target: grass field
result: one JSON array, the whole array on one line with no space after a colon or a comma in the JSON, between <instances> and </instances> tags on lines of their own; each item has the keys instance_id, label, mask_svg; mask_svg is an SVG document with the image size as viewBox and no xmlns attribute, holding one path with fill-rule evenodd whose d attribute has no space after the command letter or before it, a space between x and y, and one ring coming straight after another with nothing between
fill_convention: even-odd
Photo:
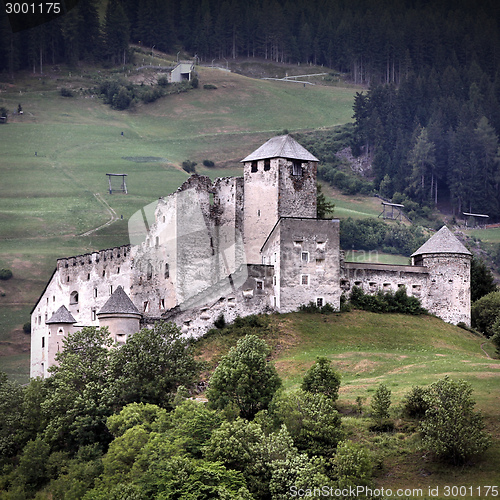
<instances>
[{"instance_id":1,"label":"grass field","mask_svg":"<svg viewBox=\"0 0 500 500\"><path fill-rule=\"evenodd\" d=\"M342 376L338 406L343 415L343 424L350 438L361 442L384 460L376 472L378 486L389 488L427 488L449 484L471 486L498 485L500 481L500 419L498 415L500 371L500 360L488 358L482 348L483 338L429 316L417 316L377 314L360 311L328 315L297 313L270 317L270 325L262 336L273 349L271 356L287 390L299 387L305 373L319 355L327 357ZM481 460L458 469L434 462L418 449L419 440L414 425L400 417L399 406L404 395L415 385L425 386L445 376L470 382L474 391L473 396L484 416L488 431L494 436L494 443ZM379 383L385 383L392 392L391 414L396 424L396 432L387 434L377 434L369 431L369 404ZM200 341L197 348L199 353L213 368L222 355L236 342L238 337L234 333L228 336L218 335ZM364 398L364 413L360 416L355 413L357 396Z\"/></svg>"}]
</instances>

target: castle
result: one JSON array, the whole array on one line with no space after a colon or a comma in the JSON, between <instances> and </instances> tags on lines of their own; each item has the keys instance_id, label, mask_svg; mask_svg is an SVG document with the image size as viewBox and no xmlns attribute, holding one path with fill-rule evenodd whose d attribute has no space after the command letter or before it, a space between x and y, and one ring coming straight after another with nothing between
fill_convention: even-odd
<instances>
[{"instance_id":1,"label":"castle","mask_svg":"<svg viewBox=\"0 0 500 500\"><path fill-rule=\"evenodd\" d=\"M427 310L448 322L470 324L470 253L445 226L412 255L412 265L393 265L345 262L339 243L339 221L316 219L316 176L318 159L288 135L273 138L242 160L244 177L219 178L213 182L207 177L193 174L177 191L137 212L128 222L131 244L58 260L56 269L32 312L31 377L46 377L58 351L62 349L64 336L85 326L107 326L114 341L120 344L141 328L162 320L174 321L185 335L200 336L210 329L222 314L227 322L239 316L269 312L290 312L311 301L320 306L328 303L339 309L341 295L358 286L368 293L406 288L408 294L418 297Z\"/></svg>"}]
</instances>

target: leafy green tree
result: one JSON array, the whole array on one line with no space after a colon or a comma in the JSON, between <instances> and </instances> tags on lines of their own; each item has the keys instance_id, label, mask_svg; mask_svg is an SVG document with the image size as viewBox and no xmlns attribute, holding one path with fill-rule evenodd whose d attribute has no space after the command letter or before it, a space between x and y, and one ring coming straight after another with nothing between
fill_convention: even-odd
<instances>
[{"instance_id":1,"label":"leafy green tree","mask_svg":"<svg viewBox=\"0 0 500 500\"><path fill-rule=\"evenodd\" d=\"M333 369L329 360L324 357L318 357L314 365L306 372L301 387L305 391L313 393L321 393L332 399L333 401L337 400L341 379L340 374Z\"/></svg>"},{"instance_id":2,"label":"leafy green tree","mask_svg":"<svg viewBox=\"0 0 500 500\"><path fill-rule=\"evenodd\" d=\"M47 441L53 448L74 452L81 446L100 442L105 447L111 440L111 435L106 426L107 417L113 413L113 400L110 388L109 358L112 341L107 328L85 327L78 331L70 334L64 338L62 350L56 354L57 364L50 368L52 375L47 381L47 396L41 404L42 413L47 422L44 434Z\"/></svg>"},{"instance_id":3,"label":"leafy green tree","mask_svg":"<svg viewBox=\"0 0 500 500\"><path fill-rule=\"evenodd\" d=\"M21 486L28 494L33 494L48 481L46 465L50 452L50 447L42 438L38 437L33 441L28 442L21 455L19 461L19 465L15 472L14 484Z\"/></svg>"},{"instance_id":4,"label":"leafy green tree","mask_svg":"<svg viewBox=\"0 0 500 500\"><path fill-rule=\"evenodd\" d=\"M389 418L389 408L391 404L391 392L386 385L381 383L377 388L371 402L371 414L373 419L380 425L382 425L384 421Z\"/></svg>"},{"instance_id":5,"label":"leafy green tree","mask_svg":"<svg viewBox=\"0 0 500 500\"><path fill-rule=\"evenodd\" d=\"M151 403L169 409L174 399L177 389L180 385L191 387L198 378L199 364L195 361L192 348L187 339L183 338L179 328L172 323L157 322L152 329L144 328L129 338L126 344L111 352L111 375L113 390L120 404L127 404L133 402Z\"/></svg>"},{"instance_id":6,"label":"leafy green tree","mask_svg":"<svg viewBox=\"0 0 500 500\"><path fill-rule=\"evenodd\" d=\"M491 443L491 438L484 430L484 422L481 414L474 411L475 401L471 398L472 390L471 385L463 380L453 381L448 376L430 385L425 396L429 406L420 429L423 441L423 445L433 451L438 458L446 460L456 465L462 464L471 458L484 452Z\"/></svg>"},{"instance_id":7,"label":"leafy green tree","mask_svg":"<svg viewBox=\"0 0 500 500\"><path fill-rule=\"evenodd\" d=\"M107 420L107 426L112 435L116 438L123 435L128 429L139 425L148 430L152 430L158 427L158 421L166 416L166 410L150 403L130 403L124 407L120 412L112 415Z\"/></svg>"},{"instance_id":8,"label":"leafy green tree","mask_svg":"<svg viewBox=\"0 0 500 500\"><path fill-rule=\"evenodd\" d=\"M340 416L332 399L321 393L313 393L300 390L281 394L275 398L269 411L277 425L285 425L293 440L294 445L301 451L306 452L309 456L316 455L328 457L332 455L343 435Z\"/></svg>"},{"instance_id":9,"label":"leafy green tree","mask_svg":"<svg viewBox=\"0 0 500 500\"><path fill-rule=\"evenodd\" d=\"M6 373L0 372L0 464L4 463L8 459L16 455L19 450L19 444L18 439L21 428L20 424L23 415L22 411L23 391L21 386L8 381Z\"/></svg>"},{"instance_id":10,"label":"leafy green tree","mask_svg":"<svg viewBox=\"0 0 500 500\"><path fill-rule=\"evenodd\" d=\"M275 393L281 385L281 381L273 365L267 362L267 357L271 351L263 340L254 335L249 335L239 341L221 361L210 380L207 396L211 407L222 409L230 405L236 405L242 417L252 420L257 412L267 408Z\"/></svg>"},{"instance_id":11,"label":"leafy green tree","mask_svg":"<svg viewBox=\"0 0 500 500\"><path fill-rule=\"evenodd\" d=\"M489 338L494 333L492 328L499 314L500 308L500 292L492 292L477 300L471 307L471 322L473 327L477 329Z\"/></svg>"},{"instance_id":12,"label":"leafy green tree","mask_svg":"<svg viewBox=\"0 0 500 500\"><path fill-rule=\"evenodd\" d=\"M187 453L194 458L202 458L202 451L210 438L213 431L221 426L222 420L220 414L213 410L208 409L204 404L190 400L186 400L172 411L164 420L162 429L182 453Z\"/></svg>"},{"instance_id":13,"label":"leafy green tree","mask_svg":"<svg viewBox=\"0 0 500 500\"><path fill-rule=\"evenodd\" d=\"M214 431L205 450L205 457L214 462L221 462L228 468L241 471L246 479L249 490L258 498L269 498L269 486L273 472L273 464L277 461L287 461L293 458L297 453L290 435L284 426L276 432L265 435L260 424L254 421L250 422L239 418L232 422L224 422L219 429Z\"/></svg>"},{"instance_id":14,"label":"leafy green tree","mask_svg":"<svg viewBox=\"0 0 500 500\"><path fill-rule=\"evenodd\" d=\"M338 444L336 453L332 461L333 471L337 479L342 481L344 485L346 480L355 485L369 485L372 477L372 462L368 452L361 444L350 441L344 441Z\"/></svg>"},{"instance_id":15,"label":"leafy green tree","mask_svg":"<svg viewBox=\"0 0 500 500\"><path fill-rule=\"evenodd\" d=\"M478 300L482 297L492 292L496 291L496 286L493 274L491 270L486 264L483 259L477 257L474 254L471 261L471 302L474 302Z\"/></svg>"}]
</instances>

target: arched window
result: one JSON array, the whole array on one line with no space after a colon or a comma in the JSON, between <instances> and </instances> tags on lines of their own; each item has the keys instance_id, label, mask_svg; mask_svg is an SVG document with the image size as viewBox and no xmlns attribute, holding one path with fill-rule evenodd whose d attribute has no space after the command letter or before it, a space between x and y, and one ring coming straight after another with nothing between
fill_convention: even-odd
<instances>
[{"instance_id":1,"label":"arched window","mask_svg":"<svg viewBox=\"0 0 500 500\"><path fill-rule=\"evenodd\" d=\"M79 299L77 290L70 293L70 305L73 305L78 304Z\"/></svg>"}]
</instances>

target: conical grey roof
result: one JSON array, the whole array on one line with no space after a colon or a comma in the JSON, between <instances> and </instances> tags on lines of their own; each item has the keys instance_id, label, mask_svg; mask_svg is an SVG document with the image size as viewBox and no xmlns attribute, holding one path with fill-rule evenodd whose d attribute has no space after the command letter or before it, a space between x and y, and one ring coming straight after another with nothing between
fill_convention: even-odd
<instances>
[{"instance_id":1,"label":"conical grey roof","mask_svg":"<svg viewBox=\"0 0 500 500\"><path fill-rule=\"evenodd\" d=\"M319 161L316 157L309 152L294 139L290 135L275 136L269 140L252 153L242 160L240 162L244 162L274 158L286 158L307 161Z\"/></svg>"},{"instance_id":2,"label":"conical grey roof","mask_svg":"<svg viewBox=\"0 0 500 500\"><path fill-rule=\"evenodd\" d=\"M141 314L121 286L118 286L116 289L101 309L97 314Z\"/></svg>"},{"instance_id":3,"label":"conical grey roof","mask_svg":"<svg viewBox=\"0 0 500 500\"><path fill-rule=\"evenodd\" d=\"M54 324L59 323L72 324L76 323L76 321L67 308L63 305L54 313L50 319L46 321L46 324Z\"/></svg>"},{"instance_id":4,"label":"conical grey roof","mask_svg":"<svg viewBox=\"0 0 500 500\"><path fill-rule=\"evenodd\" d=\"M412 257L417 255L443 253L452 253L472 255L467 249L446 226L444 226L421 246L417 251L412 254Z\"/></svg>"}]
</instances>

